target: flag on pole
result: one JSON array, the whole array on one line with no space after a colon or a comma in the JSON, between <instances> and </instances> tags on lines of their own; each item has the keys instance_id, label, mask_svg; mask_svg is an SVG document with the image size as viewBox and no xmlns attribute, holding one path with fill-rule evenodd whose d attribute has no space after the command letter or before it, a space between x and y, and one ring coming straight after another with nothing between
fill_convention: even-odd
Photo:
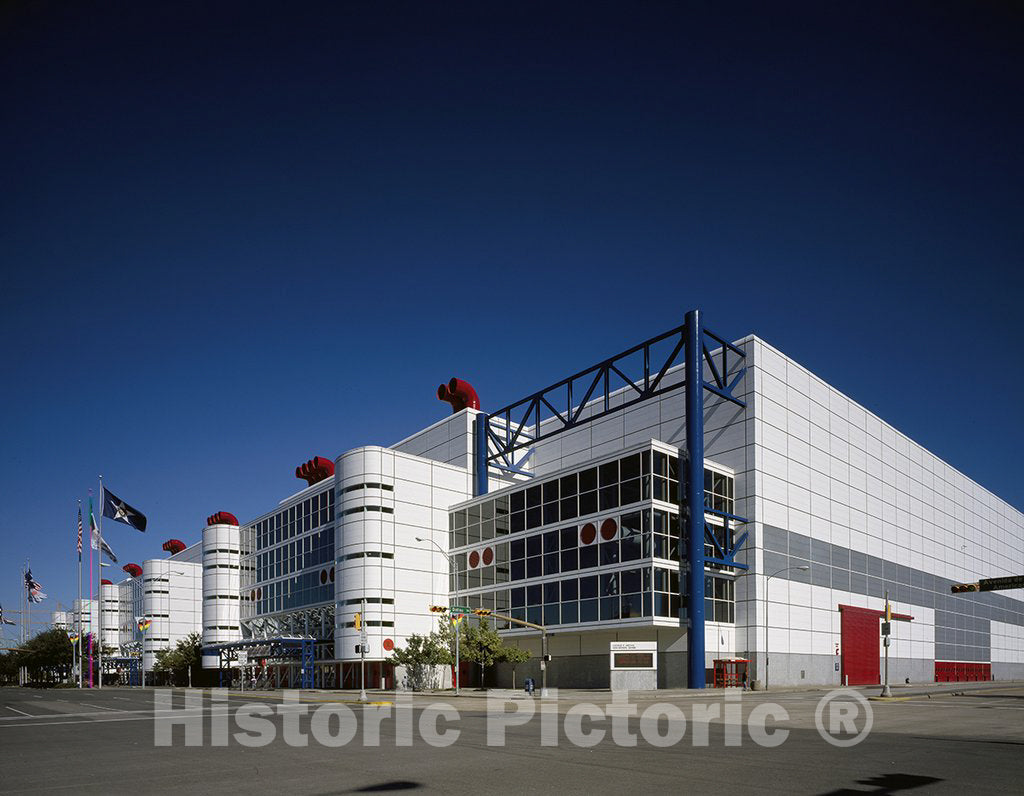
<instances>
[{"instance_id":1,"label":"flag on pole","mask_svg":"<svg viewBox=\"0 0 1024 796\"><path fill-rule=\"evenodd\" d=\"M118 559L105 539L101 539L99 531L93 512L91 498L90 499L90 526L91 546L93 550L100 550L102 544L102 550L113 563L117 563Z\"/></svg>"},{"instance_id":2,"label":"flag on pole","mask_svg":"<svg viewBox=\"0 0 1024 796\"><path fill-rule=\"evenodd\" d=\"M142 632L146 632L149 628L151 624L151 620L147 618L143 617L138 619L138 629Z\"/></svg>"},{"instance_id":3,"label":"flag on pole","mask_svg":"<svg viewBox=\"0 0 1024 796\"><path fill-rule=\"evenodd\" d=\"M78 531L77 538L77 549L79 560L80 562L82 557L83 529L83 520L82 516L81 505L79 505L78 514L78 523L77 527Z\"/></svg>"},{"instance_id":4,"label":"flag on pole","mask_svg":"<svg viewBox=\"0 0 1024 796\"><path fill-rule=\"evenodd\" d=\"M41 603L47 596L41 589L41 584L34 580L30 569L25 572L25 584L28 594L28 601L31 603Z\"/></svg>"},{"instance_id":5,"label":"flag on pole","mask_svg":"<svg viewBox=\"0 0 1024 796\"><path fill-rule=\"evenodd\" d=\"M1 604L0 607L0 624L12 625L16 625L16 622L6 619L3 615L3 609Z\"/></svg>"},{"instance_id":6,"label":"flag on pole","mask_svg":"<svg viewBox=\"0 0 1024 796\"><path fill-rule=\"evenodd\" d=\"M103 488L103 499L102 516L127 524L141 532L146 532L147 519L142 513L130 506L107 489Z\"/></svg>"}]
</instances>

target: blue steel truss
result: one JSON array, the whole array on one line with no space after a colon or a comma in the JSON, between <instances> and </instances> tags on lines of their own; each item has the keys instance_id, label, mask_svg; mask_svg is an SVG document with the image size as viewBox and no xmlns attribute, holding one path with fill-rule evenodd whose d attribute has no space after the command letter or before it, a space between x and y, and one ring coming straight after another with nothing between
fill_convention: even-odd
<instances>
[{"instance_id":1,"label":"blue steel truss","mask_svg":"<svg viewBox=\"0 0 1024 796\"><path fill-rule=\"evenodd\" d=\"M734 559L747 537L745 533L734 543L730 525L747 522L743 518L704 507L703 482L704 442L703 397L706 392L744 408L746 404L733 393L746 372L744 351L703 327L698 310L687 311L684 324L645 341L493 413L476 415L475 429L476 495L487 494L489 469L529 476L523 466L538 442L674 390L685 389L686 423L686 446L679 451L681 468L679 503L685 531L680 537L680 561L687 563L686 577L680 577L681 602L687 606L686 617L680 616L681 624L688 627L688 678L691 689L705 687L704 590L704 563L748 569ZM719 535L705 520L706 512L723 518L724 529ZM683 366L684 379L667 378L672 368ZM715 555L704 556L705 542L712 546Z\"/></svg>"},{"instance_id":2,"label":"blue steel truss","mask_svg":"<svg viewBox=\"0 0 1024 796\"><path fill-rule=\"evenodd\" d=\"M652 398L685 387L685 380L666 383L666 378L672 366L682 366L687 344L686 324L684 324L634 346L618 354L486 416L487 464L503 471L522 472L524 457L516 461L514 453L538 442ZM745 372L743 351L709 330L704 330L700 346L703 361L711 374L711 382L702 378L703 389L742 407L746 404L732 393ZM621 400L612 396L621 389ZM660 343L666 344L661 352L656 349Z\"/></svg>"},{"instance_id":3,"label":"blue steel truss","mask_svg":"<svg viewBox=\"0 0 1024 796\"><path fill-rule=\"evenodd\" d=\"M223 687L225 670L230 668L231 662L236 661L238 650L250 651L257 657L278 660L298 660L300 664L300 687L304 689L313 688L314 678L314 639L307 637L277 637L264 639L247 639L202 647L202 655L217 654L219 659L219 684Z\"/></svg>"}]
</instances>

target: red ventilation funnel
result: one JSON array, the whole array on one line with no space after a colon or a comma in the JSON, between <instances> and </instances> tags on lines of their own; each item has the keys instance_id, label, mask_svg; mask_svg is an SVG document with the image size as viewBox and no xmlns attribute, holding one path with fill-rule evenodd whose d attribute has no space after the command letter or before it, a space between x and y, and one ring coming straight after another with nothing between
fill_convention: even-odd
<instances>
[{"instance_id":1,"label":"red ventilation funnel","mask_svg":"<svg viewBox=\"0 0 1024 796\"><path fill-rule=\"evenodd\" d=\"M219 524L235 525L236 526L239 524L237 518L231 512L220 511L207 517L207 525L209 526Z\"/></svg>"},{"instance_id":2,"label":"red ventilation funnel","mask_svg":"<svg viewBox=\"0 0 1024 796\"><path fill-rule=\"evenodd\" d=\"M101 579L101 585L113 585L112 581L108 579Z\"/></svg>"},{"instance_id":3,"label":"red ventilation funnel","mask_svg":"<svg viewBox=\"0 0 1024 796\"><path fill-rule=\"evenodd\" d=\"M479 410L480 404L478 396L474 388L467 382L454 377L446 384L441 384L437 390L438 399L448 403L452 406L453 414L468 408Z\"/></svg>"},{"instance_id":4,"label":"red ventilation funnel","mask_svg":"<svg viewBox=\"0 0 1024 796\"><path fill-rule=\"evenodd\" d=\"M137 564L133 563L128 563L122 569L132 577L138 577L142 575L143 571L141 567Z\"/></svg>"},{"instance_id":5,"label":"red ventilation funnel","mask_svg":"<svg viewBox=\"0 0 1024 796\"><path fill-rule=\"evenodd\" d=\"M294 469L297 478L305 479L308 485L312 485L334 475L334 462L321 456L316 456Z\"/></svg>"},{"instance_id":6,"label":"red ventilation funnel","mask_svg":"<svg viewBox=\"0 0 1024 796\"><path fill-rule=\"evenodd\" d=\"M177 539L169 539L162 545L162 549L172 554L176 554L181 552L186 549L186 545L181 541Z\"/></svg>"}]
</instances>

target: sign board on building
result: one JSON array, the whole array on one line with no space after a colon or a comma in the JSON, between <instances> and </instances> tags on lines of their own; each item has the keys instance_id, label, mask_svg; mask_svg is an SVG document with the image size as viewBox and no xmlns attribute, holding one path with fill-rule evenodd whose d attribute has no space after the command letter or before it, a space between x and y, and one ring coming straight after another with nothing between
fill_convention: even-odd
<instances>
[{"instance_id":1,"label":"sign board on building","mask_svg":"<svg viewBox=\"0 0 1024 796\"><path fill-rule=\"evenodd\" d=\"M612 670L657 670L657 642L610 642L610 665Z\"/></svg>"},{"instance_id":2,"label":"sign board on building","mask_svg":"<svg viewBox=\"0 0 1024 796\"><path fill-rule=\"evenodd\" d=\"M238 665L243 666L248 664L248 650L238 650L237 657Z\"/></svg>"}]
</instances>

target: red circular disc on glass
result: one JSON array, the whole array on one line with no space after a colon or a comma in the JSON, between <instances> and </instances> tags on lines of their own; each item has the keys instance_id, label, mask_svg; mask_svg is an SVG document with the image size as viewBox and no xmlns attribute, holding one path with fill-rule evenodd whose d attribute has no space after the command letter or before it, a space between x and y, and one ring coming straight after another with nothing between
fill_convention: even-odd
<instances>
[{"instance_id":1,"label":"red circular disc on glass","mask_svg":"<svg viewBox=\"0 0 1024 796\"><path fill-rule=\"evenodd\" d=\"M320 580L321 584L326 584L328 576L327 573L327 569L321 570L320 575Z\"/></svg>"},{"instance_id":2,"label":"red circular disc on glass","mask_svg":"<svg viewBox=\"0 0 1024 796\"><path fill-rule=\"evenodd\" d=\"M480 558L479 552L474 550L469 555L469 565L471 568L475 568L479 566Z\"/></svg>"},{"instance_id":3,"label":"red circular disc on glass","mask_svg":"<svg viewBox=\"0 0 1024 796\"><path fill-rule=\"evenodd\" d=\"M494 550L490 547L488 547L483 550L482 557L482 561L485 566L488 566L492 564L494 559Z\"/></svg>"},{"instance_id":4,"label":"red circular disc on glass","mask_svg":"<svg viewBox=\"0 0 1024 796\"><path fill-rule=\"evenodd\" d=\"M252 589L250 597L252 601L255 601L256 597L256 591Z\"/></svg>"},{"instance_id":5,"label":"red circular disc on glass","mask_svg":"<svg viewBox=\"0 0 1024 796\"><path fill-rule=\"evenodd\" d=\"M587 545L591 544L595 541L597 533L596 526L592 523L587 523L580 529L580 539L582 544Z\"/></svg>"},{"instance_id":6,"label":"red circular disc on glass","mask_svg":"<svg viewBox=\"0 0 1024 796\"><path fill-rule=\"evenodd\" d=\"M617 524L616 520L612 518L608 518L602 522L600 531L602 539L606 541L610 541L616 536L617 530Z\"/></svg>"},{"instance_id":7,"label":"red circular disc on glass","mask_svg":"<svg viewBox=\"0 0 1024 796\"><path fill-rule=\"evenodd\" d=\"M335 582L335 568L331 567L329 571L329 578L331 582Z\"/></svg>"},{"instance_id":8,"label":"red circular disc on glass","mask_svg":"<svg viewBox=\"0 0 1024 796\"><path fill-rule=\"evenodd\" d=\"M394 648L394 641L389 638L383 641L382 645L385 651L392 651Z\"/></svg>"}]
</instances>

